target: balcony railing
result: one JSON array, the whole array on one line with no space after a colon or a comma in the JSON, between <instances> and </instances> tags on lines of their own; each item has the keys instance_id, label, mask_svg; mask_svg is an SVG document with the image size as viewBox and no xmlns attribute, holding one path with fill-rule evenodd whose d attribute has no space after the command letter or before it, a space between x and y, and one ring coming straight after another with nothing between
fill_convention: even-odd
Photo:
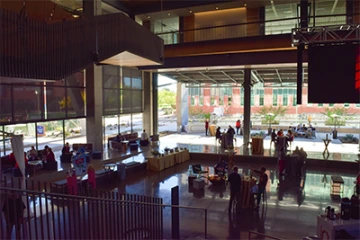
<instances>
[{"instance_id":1,"label":"balcony railing","mask_svg":"<svg viewBox=\"0 0 360 240\"><path fill-rule=\"evenodd\" d=\"M293 18L277 19L273 20L250 22L230 24L218 26L212 26L193 29L189 29L180 31L174 31L161 33L157 33L158 36L164 39L164 44L166 45L183 43L225 39L270 35L291 33L291 29L298 27L300 19L298 16ZM346 24L346 19L350 17L345 14L337 14L335 15L324 15L312 17L309 17L309 27L320 26L324 26ZM354 21L354 25L360 24L360 12L352 15Z\"/></svg>"}]
</instances>

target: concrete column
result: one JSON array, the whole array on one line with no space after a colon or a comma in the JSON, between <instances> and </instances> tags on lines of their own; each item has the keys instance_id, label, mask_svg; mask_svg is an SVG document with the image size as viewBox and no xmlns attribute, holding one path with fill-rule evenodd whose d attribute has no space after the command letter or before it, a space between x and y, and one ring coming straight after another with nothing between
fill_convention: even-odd
<instances>
[{"instance_id":1,"label":"concrete column","mask_svg":"<svg viewBox=\"0 0 360 240\"><path fill-rule=\"evenodd\" d=\"M244 124L243 128L244 132L243 143L246 148L247 146L247 145L250 140L250 126L251 106L251 69L245 69L244 74L244 81L243 85L244 91Z\"/></svg>"},{"instance_id":2,"label":"concrete column","mask_svg":"<svg viewBox=\"0 0 360 240\"><path fill-rule=\"evenodd\" d=\"M185 126L189 125L188 124L188 90L183 83L177 83L177 88L176 105L177 123L177 127L181 126L181 130L182 132L185 131Z\"/></svg>"},{"instance_id":3,"label":"concrete column","mask_svg":"<svg viewBox=\"0 0 360 240\"><path fill-rule=\"evenodd\" d=\"M94 65L89 67L85 70L86 82L86 138L88 143L92 143L95 150L103 150L103 126L102 122L103 106L103 97L102 74L102 67ZM101 0L83 0L84 16L92 16L101 15L102 11L101 6ZM96 34L94 31L94 35L88 40L94 45L94 49L96 49Z\"/></svg>"},{"instance_id":4,"label":"concrete column","mask_svg":"<svg viewBox=\"0 0 360 240\"><path fill-rule=\"evenodd\" d=\"M158 73L152 73L152 134L158 134Z\"/></svg>"},{"instance_id":5,"label":"concrete column","mask_svg":"<svg viewBox=\"0 0 360 240\"><path fill-rule=\"evenodd\" d=\"M143 130L144 128L149 135L150 135L154 134L153 129L153 117L152 112L153 114L152 107L153 107L152 100L152 74L149 72L145 72L144 70L143 75L143 108L144 106L143 113Z\"/></svg>"}]
</instances>

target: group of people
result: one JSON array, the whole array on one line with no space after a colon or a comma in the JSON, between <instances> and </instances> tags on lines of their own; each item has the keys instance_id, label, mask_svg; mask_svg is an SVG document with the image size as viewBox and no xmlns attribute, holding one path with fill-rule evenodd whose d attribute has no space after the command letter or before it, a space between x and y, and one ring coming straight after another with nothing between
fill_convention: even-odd
<instances>
[{"instance_id":1,"label":"group of people","mask_svg":"<svg viewBox=\"0 0 360 240\"><path fill-rule=\"evenodd\" d=\"M240 202L241 192L242 178L240 174L238 172L238 167L234 165L233 169L233 173L229 174L228 181L229 185L230 183L230 197L228 210L230 214L233 207L234 199L238 203ZM261 202L261 197L263 196L268 180L268 176L266 173L266 168L261 166L260 170L256 170L252 168L249 168L251 171L259 176L259 180L257 185L256 186L257 192L255 192L257 197L256 202L255 210L258 210ZM239 212L239 208L237 205L236 208L237 213Z\"/></svg>"},{"instance_id":2,"label":"group of people","mask_svg":"<svg viewBox=\"0 0 360 240\"><path fill-rule=\"evenodd\" d=\"M310 124L309 123L309 127L305 127L307 126L304 124L303 125L299 124L296 128L294 127L290 127L292 126L288 127L293 130L294 132L295 130L296 135L303 136L305 136L307 138L311 138L316 129Z\"/></svg>"},{"instance_id":3,"label":"group of people","mask_svg":"<svg viewBox=\"0 0 360 240\"><path fill-rule=\"evenodd\" d=\"M241 119L237 120L235 124L236 132L237 135L242 135L242 129L241 131L242 124L240 120ZM208 136L209 130L209 121L207 118L205 121L205 135ZM218 129L221 135L220 129L222 128L218 127L217 130L218 132ZM229 124L229 128L230 126L234 131L233 135L235 135L235 131Z\"/></svg>"},{"instance_id":4,"label":"group of people","mask_svg":"<svg viewBox=\"0 0 360 240\"><path fill-rule=\"evenodd\" d=\"M281 128L280 130L276 132L276 131L274 128L271 134L271 143L274 142L276 147L277 143L279 143L279 138L284 138L286 146L287 147L289 146L289 142L290 144L294 139L294 135L292 131L292 130L289 129L287 132L286 136Z\"/></svg>"},{"instance_id":5,"label":"group of people","mask_svg":"<svg viewBox=\"0 0 360 240\"><path fill-rule=\"evenodd\" d=\"M218 141L220 143L222 142L224 134L226 134L226 138L227 144L225 145L229 146L233 146L233 142L235 133L234 127L233 129L231 125L229 125L227 131L221 132L221 128L219 126L216 130L215 137L217 142Z\"/></svg>"}]
</instances>

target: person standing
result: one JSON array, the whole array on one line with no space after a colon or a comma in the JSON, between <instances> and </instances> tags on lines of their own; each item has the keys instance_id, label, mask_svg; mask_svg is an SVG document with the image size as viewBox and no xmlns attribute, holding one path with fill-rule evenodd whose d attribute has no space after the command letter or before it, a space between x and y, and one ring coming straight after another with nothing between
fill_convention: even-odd
<instances>
[{"instance_id":1,"label":"person standing","mask_svg":"<svg viewBox=\"0 0 360 240\"><path fill-rule=\"evenodd\" d=\"M15 225L16 239L20 239L20 234L21 226L23 222L23 213L25 208L26 208L21 198L18 194L12 193L10 193L6 199L3 205L2 209L6 223L6 237L7 239L11 239L12 231Z\"/></svg>"},{"instance_id":2,"label":"person standing","mask_svg":"<svg viewBox=\"0 0 360 240\"><path fill-rule=\"evenodd\" d=\"M209 121L207 118L205 121L205 127L206 137L208 134L209 125Z\"/></svg>"},{"instance_id":3,"label":"person standing","mask_svg":"<svg viewBox=\"0 0 360 240\"><path fill-rule=\"evenodd\" d=\"M236 210L237 214L239 211L239 206L241 190L241 177L238 173L238 167L236 166L233 167L233 172L229 175L228 180L229 185L230 183L230 196L228 212L230 213L232 209L234 200L235 198L237 203Z\"/></svg>"},{"instance_id":4,"label":"person standing","mask_svg":"<svg viewBox=\"0 0 360 240\"><path fill-rule=\"evenodd\" d=\"M248 168L257 174L259 175L258 189L257 198L257 207L256 205L255 209L259 209L260 202L261 200L261 196L264 194L266 186L268 181L268 177L266 173L265 174L266 168L261 166L260 171L252 168Z\"/></svg>"},{"instance_id":5,"label":"person standing","mask_svg":"<svg viewBox=\"0 0 360 240\"><path fill-rule=\"evenodd\" d=\"M240 120L237 120L236 123L236 134L239 135L240 134L239 131L241 127L241 123Z\"/></svg>"}]
</instances>

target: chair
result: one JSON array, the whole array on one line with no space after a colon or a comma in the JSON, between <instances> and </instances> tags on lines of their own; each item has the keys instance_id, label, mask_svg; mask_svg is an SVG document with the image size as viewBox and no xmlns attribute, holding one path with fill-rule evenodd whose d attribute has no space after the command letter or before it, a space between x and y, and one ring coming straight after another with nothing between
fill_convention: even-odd
<instances>
[{"instance_id":1,"label":"chair","mask_svg":"<svg viewBox=\"0 0 360 240\"><path fill-rule=\"evenodd\" d=\"M44 163L44 169L46 170L53 171L57 171L58 167L58 163L55 161L50 161L52 162L47 161L49 162Z\"/></svg>"},{"instance_id":2,"label":"chair","mask_svg":"<svg viewBox=\"0 0 360 240\"><path fill-rule=\"evenodd\" d=\"M159 145L160 143L159 139L159 135L157 134L155 134L151 136L151 145Z\"/></svg>"}]
</instances>

